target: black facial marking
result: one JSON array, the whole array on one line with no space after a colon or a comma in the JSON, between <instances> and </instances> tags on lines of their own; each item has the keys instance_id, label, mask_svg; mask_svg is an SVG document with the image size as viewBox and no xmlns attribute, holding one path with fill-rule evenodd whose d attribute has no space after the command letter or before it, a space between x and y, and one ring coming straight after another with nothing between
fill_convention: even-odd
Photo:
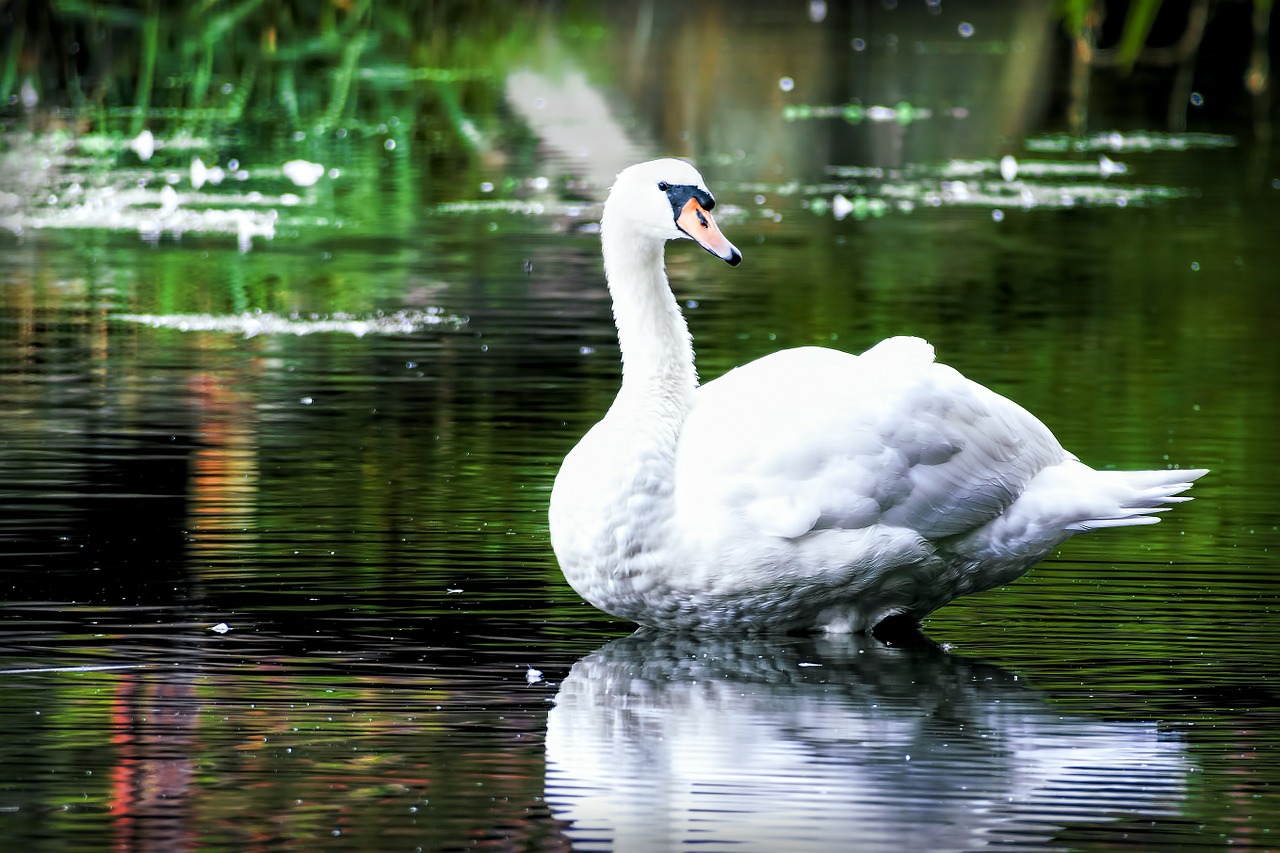
<instances>
[{"instance_id":1,"label":"black facial marking","mask_svg":"<svg viewBox=\"0 0 1280 853\"><path fill-rule=\"evenodd\" d=\"M678 219L683 211L685 205L691 197L696 199L701 207L709 212L715 205L715 201L709 192L693 185L670 185L665 182L659 182L659 189L665 192L672 206L673 212L673 218Z\"/></svg>"}]
</instances>

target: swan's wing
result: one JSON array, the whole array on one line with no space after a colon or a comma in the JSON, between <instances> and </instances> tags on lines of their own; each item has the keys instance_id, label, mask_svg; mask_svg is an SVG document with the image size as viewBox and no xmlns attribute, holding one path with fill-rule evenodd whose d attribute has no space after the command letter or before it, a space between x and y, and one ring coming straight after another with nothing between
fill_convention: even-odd
<instances>
[{"instance_id":1,"label":"swan's wing","mask_svg":"<svg viewBox=\"0 0 1280 853\"><path fill-rule=\"evenodd\" d=\"M700 536L734 536L752 533L794 538L819 529L867 527L878 524L914 529L929 540L970 530L1001 514L1040 469L1069 457L1046 427L1023 408L933 361L932 347L917 338L892 338L858 356L821 348L788 349L751 363L699 388L679 441L674 481L679 522Z\"/></svg>"}]
</instances>

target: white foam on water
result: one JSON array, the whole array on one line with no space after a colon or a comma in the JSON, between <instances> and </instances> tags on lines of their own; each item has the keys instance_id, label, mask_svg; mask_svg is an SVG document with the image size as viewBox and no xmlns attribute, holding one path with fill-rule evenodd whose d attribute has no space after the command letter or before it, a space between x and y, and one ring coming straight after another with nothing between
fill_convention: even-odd
<instances>
[{"instance_id":1,"label":"white foam on water","mask_svg":"<svg viewBox=\"0 0 1280 853\"><path fill-rule=\"evenodd\" d=\"M240 334L247 338L263 335L286 335L301 336L323 333L340 333L363 337L367 335L402 335L415 333L427 328L440 327L456 328L466 324L467 318L447 314L437 307L423 310L406 311L362 317L343 314L315 315L282 315L266 312L247 312L236 314L127 314L113 315L113 319L158 328L174 329L185 332L220 332Z\"/></svg>"}]
</instances>

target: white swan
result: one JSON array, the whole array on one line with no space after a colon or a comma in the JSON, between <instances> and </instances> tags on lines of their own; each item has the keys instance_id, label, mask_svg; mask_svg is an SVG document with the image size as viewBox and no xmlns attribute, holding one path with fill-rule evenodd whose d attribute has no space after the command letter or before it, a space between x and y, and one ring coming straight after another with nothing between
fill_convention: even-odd
<instances>
[{"instance_id":1,"label":"white swan","mask_svg":"<svg viewBox=\"0 0 1280 853\"><path fill-rule=\"evenodd\" d=\"M742 258L710 218L714 200L696 169L681 161L664 159L632 166L619 174L605 204L600 235L623 361L622 387L608 412L566 457L552 489L549 517L552 544L568 583L592 605L617 616L659 628L729 631L825 630L832 632L867 630L895 614L918 620L959 595L1007 584L1074 534L1098 528L1150 523L1206 470L1094 471L1066 451L1039 420L1016 404L934 361L933 347L921 339L896 336L857 356L815 346L778 351L699 387L689 331L664 274L664 243L687 236L733 266Z\"/></svg>"}]
</instances>

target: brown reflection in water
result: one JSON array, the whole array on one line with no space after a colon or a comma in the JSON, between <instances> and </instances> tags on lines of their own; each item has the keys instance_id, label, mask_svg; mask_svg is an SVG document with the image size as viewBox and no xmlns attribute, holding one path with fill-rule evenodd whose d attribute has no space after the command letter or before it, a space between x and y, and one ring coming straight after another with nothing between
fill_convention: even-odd
<instances>
[{"instance_id":1,"label":"brown reflection in water","mask_svg":"<svg viewBox=\"0 0 1280 853\"><path fill-rule=\"evenodd\" d=\"M204 371L194 373L188 383L188 389L198 415L195 431L200 441L191 462L190 530L194 541L193 550L206 553L243 547L242 536L248 529L260 477L256 448L258 415L250 389L261 366L260 360L246 359L234 375Z\"/></svg>"},{"instance_id":2,"label":"brown reflection in water","mask_svg":"<svg viewBox=\"0 0 1280 853\"><path fill-rule=\"evenodd\" d=\"M114 848L121 851L174 851L194 849L198 835L190 820L190 805L198 746L194 739L201 708L189 680L156 681L125 674L116 685L111 705L111 741L118 753L111 775L110 810Z\"/></svg>"}]
</instances>

